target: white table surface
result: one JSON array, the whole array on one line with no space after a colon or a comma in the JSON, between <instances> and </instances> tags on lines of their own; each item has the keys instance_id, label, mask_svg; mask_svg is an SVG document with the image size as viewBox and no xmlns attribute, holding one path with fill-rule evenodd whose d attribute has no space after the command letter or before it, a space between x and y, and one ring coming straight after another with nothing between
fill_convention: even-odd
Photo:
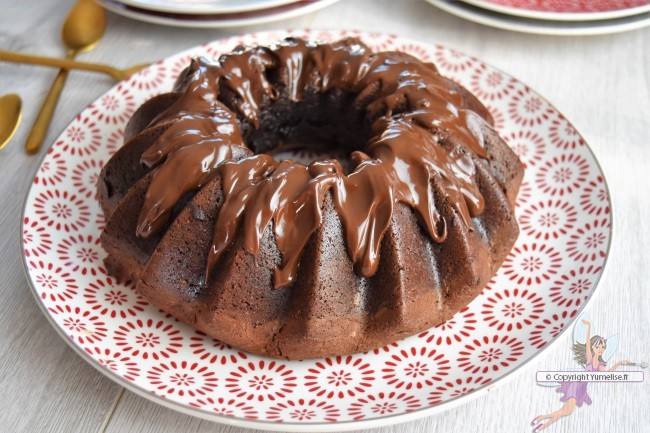
<instances>
[{"instance_id":1,"label":"white table surface","mask_svg":"<svg viewBox=\"0 0 650 433\"><path fill-rule=\"evenodd\" d=\"M555 104L582 132L603 166L614 202L614 248L596 297L587 310L596 326L604 335L621 334L621 343L614 359L650 360L650 175L650 28L611 36L570 38L527 35L489 28L448 15L420 0L345 0L316 13L286 22L224 31L169 28L136 22L110 14L106 36L94 50L81 56L82 60L102 62L121 67L161 58L204 42L238 33L280 28L353 29L390 32L429 43L440 43L473 54L523 80ZM34 301L22 272L18 230L23 200L41 157L25 155L23 146L28 130L56 72L42 68L0 63L0 94L18 92L24 100L24 118L16 137L0 155L0 270L2 293L0 312L0 432L214 432L243 433L248 431L196 419L167 409L120 388L78 357L49 325ZM481 398L442 414L373 431L385 433L427 432L530 431L529 421L536 415L560 408L559 398L552 388L537 387L533 377L536 370L560 369L572 365L569 339L552 347L520 375ZM601 384L589 388L594 404L577 409L571 417L560 421L548 431L648 432L650 428L650 379L641 384ZM0 48L58 56L65 54L59 42L60 28L73 0L22 1L0 0ZM72 73L46 141L49 145L79 111L113 85L108 79L87 73Z\"/></svg>"}]
</instances>

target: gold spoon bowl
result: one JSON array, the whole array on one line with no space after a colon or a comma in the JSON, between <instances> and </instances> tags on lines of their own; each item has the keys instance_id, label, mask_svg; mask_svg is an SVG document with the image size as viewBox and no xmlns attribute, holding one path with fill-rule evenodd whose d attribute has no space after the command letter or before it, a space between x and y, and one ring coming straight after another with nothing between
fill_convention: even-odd
<instances>
[{"instance_id":1,"label":"gold spoon bowl","mask_svg":"<svg viewBox=\"0 0 650 433\"><path fill-rule=\"evenodd\" d=\"M78 0L66 18L62 31L61 38L67 50L66 59L73 60L78 53L92 49L99 42L103 35L106 27L106 17L104 9L92 0ZM67 79L68 69L61 69L56 77L29 133L25 145L26 151L31 154L35 153L39 150L47 132L63 88Z\"/></svg>"},{"instance_id":2,"label":"gold spoon bowl","mask_svg":"<svg viewBox=\"0 0 650 433\"><path fill-rule=\"evenodd\" d=\"M2 150L8 143L14 135L22 117L22 102L19 96L15 94L8 94L0 97L0 150Z\"/></svg>"}]
</instances>

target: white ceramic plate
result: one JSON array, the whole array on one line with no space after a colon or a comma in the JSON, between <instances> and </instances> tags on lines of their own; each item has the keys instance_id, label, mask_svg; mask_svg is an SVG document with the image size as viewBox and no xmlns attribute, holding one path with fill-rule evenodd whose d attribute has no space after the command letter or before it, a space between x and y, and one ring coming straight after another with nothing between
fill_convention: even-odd
<instances>
[{"instance_id":1,"label":"white ceramic plate","mask_svg":"<svg viewBox=\"0 0 650 433\"><path fill-rule=\"evenodd\" d=\"M577 36L598 35L616 33L638 29L650 25L650 12L635 15L627 17L607 20L587 21L561 21L539 20L519 17L498 13L455 0L425 0L429 3L449 13L468 20L489 26L519 32L537 34L563 36Z\"/></svg>"},{"instance_id":2,"label":"white ceramic plate","mask_svg":"<svg viewBox=\"0 0 650 433\"><path fill-rule=\"evenodd\" d=\"M650 11L650 0L519 0L462 0L465 2L486 9L504 14L534 19L564 21L587 21L611 19L643 14Z\"/></svg>"},{"instance_id":3,"label":"white ceramic plate","mask_svg":"<svg viewBox=\"0 0 650 433\"><path fill-rule=\"evenodd\" d=\"M117 14L140 21L156 24L179 27L202 28L225 28L250 26L285 20L311 13L336 3L341 0L302 0L262 10L221 14L186 14L152 11L124 4L116 0L96 0L107 9Z\"/></svg>"},{"instance_id":4,"label":"white ceramic plate","mask_svg":"<svg viewBox=\"0 0 650 433\"><path fill-rule=\"evenodd\" d=\"M286 431L339 431L382 426L434 414L479 397L517 372L556 341L591 299L604 267L612 240L610 199L602 171L584 139L559 111L525 84L475 58L441 46L428 45L392 35L337 31L308 31L257 33L216 41L167 58L114 87L78 115L48 150L26 198L22 223L22 251L27 278L42 311L58 332L83 358L113 380L144 397L171 408L203 418L239 426ZM106 275L99 238L104 219L95 197L96 182L101 167L121 144L124 126L136 108L152 96L169 90L178 74L195 55L219 56L239 45L274 42L290 34L327 42L356 35L376 50L401 50L436 63L441 72L466 86L487 104L497 129L526 165L526 173L515 211L522 231L514 249L482 294L443 325L368 353L299 362L275 360L244 353L203 335L146 303L131 286Z\"/></svg>"},{"instance_id":5,"label":"white ceramic plate","mask_svg":"<svg viewBox=\"0 0 650 433\"><path fill-rule=\"evenodd\" d=\"M258 11L285 5L299 1L300 0L119 0L120 3L153 11L168 12L184 14L222 14L254 11Z\"/></svg>"}]
</instances>

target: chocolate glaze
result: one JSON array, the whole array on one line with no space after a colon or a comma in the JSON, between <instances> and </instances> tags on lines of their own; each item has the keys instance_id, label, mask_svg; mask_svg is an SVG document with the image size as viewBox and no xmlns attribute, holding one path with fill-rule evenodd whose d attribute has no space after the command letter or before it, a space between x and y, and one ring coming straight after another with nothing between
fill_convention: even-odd
<instances>
[{"instance_id":1,"label":"chocolate glaze","mask_svg":"<svg viewBox=\"0 0 650 433\"><path fill-rule=\"evenodd\" d=\"M372 276L377 270L380 241L389 224L393 210L393 192L388 174L380 161L368 159L360 163L354 172L346 177L339 162L335 160L316 161L307 166L289 161L278 161L267 155L259 155L237 162L225 162L221 169L226 200L218 217L212 248L208 260L208 272L232 243L239 227L243 230L244 246L249 253L256 254L259 250L259 242L269 222L274 221L273 228L278 248L282 254L283 266L275 271L274 280L276 288L293 283L301 252L311 235L322 223L321 204L325 194L332 189L336 210L343 223L349 253L359 272L366 277Z\"/></svg>"},{"instance_id":2,"label":"chocolate glaze","mask_svg":"<svg viewBox=\"0 0 650 433\"><path fill-rule=\"evenodd\" d=\"M245 145L239 129L236 116L217 100L219 90L214 88L214 83L218 80L220 71L217 64L213 64L206 59L194 59L177 86L185 87L182 94L174 104L152 121L152 125L168 123L172 124L151 147L144 152L140 162L147 167L153 167L162 163L152 179L138 223L137 234L145 238L158 231L166 223L172 208L181 197L189 191L200 187L211 178L216 167L224 161L232 159L235 154L253 154Z\"/></svg>"},{"instance_id":3,"label":"chocolate glaze","mask_svg":"<svg viewBox=\"0 0 650 433\"><path fill-rule=\"evenodd\" d=\"M311 235L322 223L321 204L326 193L331 193L345 232L347 249L358 273L366 277L374 275L378 268L380 244L391 220L396 202L404 202L414 209L433 240L442 243L447 235L447 223L436 207L431 179L442 181L446 196L468 227L472 228L472 217L481 214L484 204L477 182L472 154L489 159L481 132L485 117L463 108L463 96L430 64L400 52L373 53L358 40L348 39L331 44L320 44L292 38L271 47L238 48L214 62L196 58L178 81L174 89L182 94L179 100L152 122L151 126L169 122L173 124L142 157L141 162L148 167L159 166L148 189L138 225L138 236L148 237L165 224L174 205L186 193L200 187L217 174L222 177L225 201L220 211L208 260L206 278L239 233L243 233L245 249L252 254L258 254L261 236L272 220L276 242L284 263L275 272L274 287L290 285L294 280L301 253ZM361 151L354 151L350 157L356 168L347 175L337 160L316 161L307 166L290 161L279 161L266 154L256 155L246 146L241 127L260 128L261 108L282 97L298 104L307 88L323 93L337 89L352 94L370 130L370 139Z\"/></svg>"}]
</instances>

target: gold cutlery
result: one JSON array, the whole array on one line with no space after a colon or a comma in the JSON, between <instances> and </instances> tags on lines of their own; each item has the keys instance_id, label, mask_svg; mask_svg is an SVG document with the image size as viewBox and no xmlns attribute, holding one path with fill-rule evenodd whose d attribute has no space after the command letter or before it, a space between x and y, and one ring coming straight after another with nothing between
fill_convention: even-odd
<instances>
[{"instance_id":1,"label":"gold cutlery","mask_svg":"<svg viewBox=\"0 0 650 433\"><path fill-rule=\"evenodd\" d=\"M65 21L62 31L61 38L67 50L66 60L72 60L81 52L90 50L98 43L104 33L106 25L106 18L104 9L92 0L79 0L70 12ZM56 77L32 127L25 144L26 151L31 154L36 153L39 149L45 137L60 96L68 75L68 70L62 68Z\"/></svg>"},{"instance_id":2,"label":"gold cutlery","mask_svg":"<svg viewBox=\"0 0 650 433\"><path fill-rule=\"evenodd\" d=\"M0 50L0 61L29 64L43 66L47 66L71 70L75 69L106 74L110 76L116 81L121 81L129 77L144 68L150 66L150 63L136 65L126 69L118 69L108 65L82 62L43 56L30 55L11 51Z\"/></svg>"},{"instance_id":3,"label":"gold cutlery","mask_svg":"<svg viewBox=\"0 0 650 433\"><path fill-rule=\"evenodd\" d=\"M15 94L8 94L0 97L0 151L4 148L16 132L22 116L22 102L19 96Z\"/></svg>"}]
</instances>

